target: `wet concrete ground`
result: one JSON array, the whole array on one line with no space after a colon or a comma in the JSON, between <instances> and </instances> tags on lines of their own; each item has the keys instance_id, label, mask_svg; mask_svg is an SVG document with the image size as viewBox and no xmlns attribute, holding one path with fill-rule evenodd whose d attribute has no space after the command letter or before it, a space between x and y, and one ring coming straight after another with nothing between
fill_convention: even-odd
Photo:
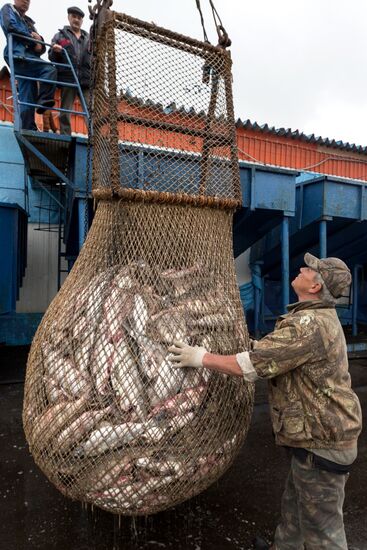
<instances>
[{"instance_id":1,"label":"wet concrete ground","mask_svg":"<svg viewBox=\"0 0 367 550\"><path fill-rule=\"evenodd\" d=\"M266 387L262 382L257 389L256 404L250 431L242 450L232 467L219 481L200 496L174 509L153 517L135 519L119 518L99 510L84 509L80 503L65 499L47 480L35 465L28 451L22 429L21 414L23 391L24 364L28 349L0 349L0 550L134 550L147 549L204 550L244 550L252 548L251 542L255 534L260 533L270 540L279 517L279 504L288 468L288 461L282 449L276 448L273 442L266 402ZM360 439L359 456L348 482L345 509L345 523L350 548L367 550L367 436L365 430ZM365 416L367 412L367 360L352 361L351 370L354 386L361 400Z\"/></svg>"}]
</instances>

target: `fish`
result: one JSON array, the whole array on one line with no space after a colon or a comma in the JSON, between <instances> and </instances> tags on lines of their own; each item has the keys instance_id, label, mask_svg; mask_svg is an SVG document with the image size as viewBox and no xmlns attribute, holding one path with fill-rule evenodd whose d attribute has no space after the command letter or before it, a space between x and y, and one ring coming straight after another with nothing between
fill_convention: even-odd
<instances>
[{"instance_id":1,"label":"fish","mask_svg":"<svg viewBox=\"0 0 367 550\"><path fill-rule=\"evenodd\" d=\"M106 423L92 431L87 440L78 447L75 451L75 456L97 456L106 452L122 446L133 441L144 432L145 427L144 423L140 423L126 422L127 423L119 424Z\"/></svg>"},{"instance_id":2,"label":"fish","mask_svg":"<svg viewBox=\"0 0 367 550\"><path fill-rule=\"evenodd\" d=\"M195 417L195 413L193 412L187 412L189 413L182 414L172 417L169 421L167 428L170 432L170 434L176 433L188 424L192 422Z\"/></svg>"},{"instance_id":3,"label":"fish","mask_svg":"<svg viewBox=\"0 0 367 550\"><path fill-rule=\"evenodd\" d=\"M132 316L134 331L135 335L145 335L146 325L149 317L147 305L141 295L137 294L134 297L134 307L132 312Z\"/></svg>"},{"instance_id":4,"label":"fish","mask_svg":"<svg viewBox=\"0 0 367 550\"><path fill-rule=\"evenodd\" d=\"M83 375L78 369L70 356L64 357L59 349L54 351L50 351L44 361L46 376L53 380L54 387L58 387L64 393L71 398L75 397L79 397L89 391L90 387L90 382L85 373Z\"/></svg>"},{"instance_id":5,"label":"fish","mask_svg":"<svg viewBox=\"0 0 367 550\"><path fill-rule=\"evenodd\" d=\"M130 347L125 340L121 340L114 348L113 354L111 358L111 384L118 400L121 410L127 412L132 408L143 407L144 403L143 392L143 385L139 373L137 363Z\"/></svg>"},{"instance_id":6,"label":"fish","mask_svg":"<svg viewBox=\"0 0 367 550\"><path fill-rule=\"evenodd\" d=\"M56 445L59 452L64 453L72 446L80 442L102 419L105 416L109 413L110 407L105 408L107 409L94 411L93 410L87 411L83 413L56 437Z\"/></svg>"},{"instance_id":7,"label":"fish","mask_svg":"<svg viewBox=\"0 0 367 550\"><path fill-rule=\"evenodd\" d=\"M106 509L121 509L126 510L139 508L143 504L143 500L141 498L141 493L144 489L144 484L141 482L135 482L130 479L129 484L127 479L123 488L120 486L113 486L101 492L95 493L96 492L87 493L87 498L92 500L95 505L108 508Z\"/></svg>"},{"instance_id":8,"label":"fish","mask_svg":"<svg viewBox=\"0 0 367 550\"><path fill-rule=\"evenodd\" d=\"M201 282L202 278L198 276L203 272L203 267L198 263L188 268L176 269L170 269L163 271L160 275L161 279L163 279L163 282L170 284L175 298L179 298L183 296L190 291Z\"/></svg>"},{"instance_id":9,"label":"fish","mask_svg":"<svg viewBox=\"0 0 367 550\"><path fill-rule=\"evenodd\" d=\"M159 403L177 394L185 377L184 369L173 368L167 359L160 366L155 382L152 387L148 388L148 393L150 400L151 406L154 407Z\"/></svg>"},{"instance_id":10,"label":"fish","mask_svg":"<svg viewBox=\"0 0 367 550\"><path fill-rule=\"evenodd\" d=\"M190 326L194 328L214 329L220 327L225 327L227 328L234 324L235 319L227 313L217 313L213 314L205 315L197 319L190 319Z\"/></svg>"},{"instance_id":11,"label":"fish","mask_svg":"<svg viewBox=\"0 0 367 550\"><path fill-rule=\"evenodd\" d=\"M165 361L168 354L165 348L142 335L136 335L136 340L139 346L139 360L142 372L151 380L156 378L160 370L162 365Z\"/></svg>"},{"instance_id":12,"label":"fish","mask_svg":"<svg viewBox=\"0 0 367 550\"><path fill-rule=\"evenodd\" d=\"M72 332L73 337L77 340L89 330L89 325L87 320L85 316L83 316L79 318L79 320L73 325Z\"/></svg>"},{"instance_id":13,"label":"fish","mask_svg":"<svg viewBox=\"0 0 367 550\"><path fill-rule=\"evenodd\" d=\"M86 303L85 310L85 314L88 322L94 322L99 318L101 312L104 304L109 283L108 279L104 279L98 282L98 284L92 282L89 287L89 295Z\"/></svg>"},{"instance_id":14,"label":"fish","mask_svg":"<svg viewBox=\"0 0 367 550\"><path fill-rule=\"evenodd\" d=\"M90 369L94 385L98 394L103 395L108 395L110 392L110 386L109 386L111 371L111 362L114 352L114 345L110 343L109 339L107 337L105 332L101 332L97 337L95 348L94 347L92 361Z\"/></svg>"},{"instance_id":15,"label":"fish","mask_svg":"<svg viewBox=\"0 0 367 550\"><path fill-rule=\"evenodd\" d=\"M163 310L159 313L154 315L149 319L147 329L148 336L155 341L159 341L169 345L174 341L186 341L187 339L188 331L186 321L182 313L184 311L178 306Z\"/></svg>"},{"instance_id":16,"label":"fish","mask_svg":"<svg viewBox=\"0 0 367 550\"><path fill-rule=\"evenodd\" d=\"M115 276L112 282L112 286L115 286L120 289L125 290L131 290L134 286L134 282L132 276L131 269L127 266L123 268L115 275Z\"/></svg>"},{"instance_id":17,"label":"fish","mask_svg":"<svg viewBox=\"0 0 367 550\"><path fill-rule=\"evenodd\" d=\"M157 416L170 417L197 409L201 404L207 389L205 385L202 385L195 388L190 388L163 402L155 406L150 413L148 419L154 418Z\"/></svg>"},{"instance_id":18,"label":"fish","mask_svg":"<svg viewBox=\"0 0 367 550\"><path fill-rule=\"evenodd\" d=\"M62 370L65 362L65 358L61 350L56 348L51 347L47 342L42 346L43 352L43 362L45 370L47 374L56 378L58 373Z\"/></svg>"},{"instance_id":19,"label":"fish","mask_svg":"<svg viewBox=\"0 0 367 550\"><path fill-rule=\"evenodd\" d=\"M102 491L112 486L123 476L131 474L133 467L133 463L129 457L125 456L125 453L113 452L115 453L110 453L102 457L101 461L89 468L86 474L86 481L82 480L82 483L88 483L88 490Z\"/></svg>"},{"instance_id":20,"label":"fish","mask_svg":"<svg viewBox=\"0 0 367 550\"><path fill-rule=\"evenodd\" d=\"M117 507L122 507L127 509L141 506L143 497L160 489L172 483L176 480L175 476L169 475L156 478L152 476L143 482L139 481L132 482L131 478L124 479L124 483L111 487L100 493L88 495L91 497L98 499L105 504L108 502Z\"/></svg>"},{"instance_id":21,"label":"fish","mask_svg":"<svg viewBox=\"0 0 367 550\"><path fill-rule=\"evenodd\" d=\"M75 401L62 401L46 408L43 413L34 419L31 437L32 444L38 447L45 448L55 437L62 430L82 414L87 406L89 398L89 394L87 393Z\"/></svg>"},{"instance_id":22,"label":"fish","mask_svg":"<svg viewBox=\"0 0 367 550\"><path fill-rule=\"evenodd\" d=\"M199 386L202 384L207 384L210 377L210 370L206 369L186 368L185 371L185 376L181 385L180 389L181 391Z\"/></svg>"},{"instance_id":23,"label":"fish","mask_svg":"<svg viewBox=\"0 0 367 550\"><path fill-rule=\"evenodd\" d=\"M128 317L133 314L134 304L134 297L120 289L115 287L109 294L106 299L103 306L104 318L108 327L109 334L113 338L115 338L116 333L120 331L124 326Z\"/></svg>"},{"instance_id":24,"label":"fish","mask_svg":"<svg viewBox=\"0 0 367 550\"><path fill-rule=\"evenodd\" d=\"M89 372L88 369L90 362L93 343L93 338L86 337L76 348L74 352L74 356L75 364L78 370L85 376L87 376Z\"/></svg>"},{"instance_id":25,"label":"fish","mask_svg":"<svg viewBox=\"0 0 367 550\"><path fill-rule=\"evenodd\" d=\"M176 416L166 419L155 419L151 422L146 424L146 428L142 434L142 438L150 444L155 444L159 442L166 436L172 436L193 420L195 413L188 413Z\"/></svg>"},{"instance_id":26,"label":"fish","mask_svg":"<svg viewBox=\"0 0 367 550\"><path fill-rule=\"evenodd\" d=\"M83 313L87 316L88 320L93 321L98 318L98 313L104 299L105 292L111 284L111 279L113 274L114 268L99 273L93 277L88 284L84 288L76 287L70 302L72 311L78 314Z\"/></svg>"},{"instance_id":27,"label":"fish","mask_svg":"<svg viewBox=\"0 0 367 550\"><path fill-rule=\"evenodd\" d=\"M149 456L143 457L136 459L135 466L139 469L141 469L154 475L161 476L174 475L178 478L183 476L184 474L188 472L189 464L185 462L176 460L173 458L168 458L164 460L158 460Z\"/></svg>"},{"instance_id":28,"label":"fish","mask_svg":"<svg viewBox=\"0 0 367 550\"><path fill-rule=\"evenodd\" d=\"M89 392L91 387L90 380L83 376L81 372L77 369L75 363L70 359L66 359L63 370L59 371L59 378L58 376L60 387L63 389L70 395L76 398L81 396Z\"/></svg>"},{"instance_id":29,"label":"fish","mask_svg":"<svg viewBox=\"0 0 367 550\"><path fill-rule=\"evenodd\" d=\"M149 427L146 427L142 435L143 439L148 443L150 444L154 444L160 442L164 437L167 433L167 429L154 425L153 425Z\"/></svg>"},{"instance_id":30,"label":"fish","mask_svg":"<svg viewBox=\"0 0 367 550\"><path fill-rule=\"evenodd\" d=\"M44 384L47 397L49 403L52 404L62 401L68 398L68 396L66 392L62 390L55 379L50 376L44 376L43 381L44 379Z\"/></svg>"}]
</instances>

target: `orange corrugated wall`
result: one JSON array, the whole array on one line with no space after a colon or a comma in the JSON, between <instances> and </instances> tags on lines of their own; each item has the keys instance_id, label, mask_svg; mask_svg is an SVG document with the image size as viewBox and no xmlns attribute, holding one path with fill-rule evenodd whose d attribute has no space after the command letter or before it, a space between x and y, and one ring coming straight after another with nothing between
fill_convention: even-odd
<instances>
[{"instance_id":1,"label":"orange corrugated wall","mask_svg":"<svg viewBox=\"0 0 367 550\"><path fill-rule=\"evenodd\" d=\"M267 164L290 168L355 179L367 180L367 154L348 151L314 143L308 143L296 138L266 134L261 132L243 128L237 128L237 139L239 151L239 159L247 161L256 161Z\"/></svg>"},{"instance_id":2,"label":"orange corrugated wall","mask_svg":"<svg viewBox=\"0 0 367 550\"><path fill-rule=\"evenodd\" d=\"M283 167L355 179L367 180L367 154L348 151L314 143L309 143L293 137L280 136L270 133L239 127L237 131L237 138L240 160L256 162ZM159 129L147 128L124 122L119 122L119 132L121 140L147 143L153 145L198 152L201 147L201 139ZM165 122L179 125L182 115L178 112L167 115L157 112L153 115L151 110L141 106L136 106L121 100L121 110L128 114L142 118L157 119L163 116ZM9 78L5 78L0 83L0 121L13 122L13 110ZM72 115L72 131L82 135L88 133L83 116ZM192 120L193 128L201 129L201 120ZM37 125L42 131L42 117L37 115ZM81 111L80 103L77 99L73 109ZM60 93L58 89L56 94L57 106L60 106ZM54 114L56 122L58 116ZM187 126L187 117L185 122Z\"/></svg>"}]
</instances>

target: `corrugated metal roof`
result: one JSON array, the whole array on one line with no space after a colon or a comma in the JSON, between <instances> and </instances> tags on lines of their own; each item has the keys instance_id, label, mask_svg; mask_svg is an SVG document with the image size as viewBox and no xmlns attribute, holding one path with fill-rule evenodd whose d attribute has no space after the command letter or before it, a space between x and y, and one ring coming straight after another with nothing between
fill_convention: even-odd
<instances>
[{"instance_id":1,"label":"corrugated metal roof","mask_svg":"<svg viewBox=\"0 0 367 550\"><path fill-rule=\"evenodd\" d=\"M298 130L293 130L290 128L276 128L267 124L260 125L256 122L251 122L249 119L245 120L238 118L236 122L236 127L263 133L275 135L280 137L284 137L302 141L309 143L313 143L336 149L340 149L346 151L351 151L363 154L367 154L367 146L356 145L356 144L333 139L325 138L312 134L308 135Z\"/></svg>"}]
</instances>

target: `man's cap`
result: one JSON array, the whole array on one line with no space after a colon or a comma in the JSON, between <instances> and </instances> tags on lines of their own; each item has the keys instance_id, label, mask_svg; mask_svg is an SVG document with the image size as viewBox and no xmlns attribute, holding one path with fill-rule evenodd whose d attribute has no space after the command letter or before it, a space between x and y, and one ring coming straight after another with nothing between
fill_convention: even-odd
<instances>
[{"instance_id":1,"label":"man's cap","mask_svg":"<svg viewBox=\"0 0 367 550\"><path fill-rule=\"evenodd\" d=\"M84 18L85 14L80 8L74 6L67 8L67 13L69 14L73 14L78 15Z\"/></svg>"},{"instance_id":2,"label":"man's cap","mask_svg":"<svg viewBox=\"0 0 367 550\"><path fill-rule=\"evenodd\" d=\"M347 293L352 280L351 272L346 264L340 259L332 257L320 259L309 253L305 253L304 260L306 265L320 274L328 290L334 298L339 298Z\"/></svg>"}]
</instances>

